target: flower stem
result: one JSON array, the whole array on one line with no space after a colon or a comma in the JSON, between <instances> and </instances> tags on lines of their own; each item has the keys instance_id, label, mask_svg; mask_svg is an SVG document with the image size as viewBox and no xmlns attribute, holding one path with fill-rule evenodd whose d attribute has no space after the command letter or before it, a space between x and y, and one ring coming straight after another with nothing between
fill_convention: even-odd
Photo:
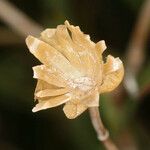
<instances>
[{"instance_id":1,"label":"flower stem","mask_svg":"<svg viewBox=\"0 0 150 150\"><path fill-rule=\"evenodd\" d=\"M108 130L105 128L103 124L100 116L99 109L98 107L90 107L89 110L92 123L95 130L97 134L98 140L102 142L104 146L107 150L118 150L118 149L112 140L110 139Z\"/></svg>"}]
</instances>

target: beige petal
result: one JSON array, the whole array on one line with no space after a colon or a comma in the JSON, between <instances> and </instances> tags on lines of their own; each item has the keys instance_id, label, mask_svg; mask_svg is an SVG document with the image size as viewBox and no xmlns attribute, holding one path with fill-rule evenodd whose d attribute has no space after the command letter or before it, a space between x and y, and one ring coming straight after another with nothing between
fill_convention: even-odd
<instances>
[{"instance_id":1,"label":"beige petal","mask_svg":"<svg viewBox=\"0 0 150 150\"><path fill-rule=\"evenodd\" d=\"M74 46L71 38L65 25L59 25L55 31L51 29L47 29L42 32L41 35L41 39L47 43L49 44L56 49L61 53L68 59L70 63L80 71L84 70L83 69L83 64L80 59L78 52Z\"/></svg>"},{"instance_id":2,"label":"beige petal","mask_svg":"<svg viewBox=\"0 0 150 150\"><path fill-rule=\"evenodd\" d=\"M45 100L49 99L53 96L57 96L65 94L72 91L69 90L71 89L65 88L61 88L50 84L42 80L38 80L34 95L35 97L35 101L36 99L41 100Z\"/></svg>"},{"instance_id":3,"label":"beige petal","mask_svg":"<svg viewBox=\"0 0 150 150\"><path fill-rule=\"evenodd\" d=\"M68 21L65 21L65 24L69 30L70 30L72 39L74 43L77 47L78 52L80 56L80 58L83 63L85 69L88 76L93 77L97 76L97 75L99 71L100 65L100 61L98 56L95 50L95 43L90 40L90 36L85 34L81 31L79 27L75 27L72 25L70 25Z\"/></svg>"},{"instance_id":4,"label":"beige petal","mask_svg":"<svg viewBox=\"0 0 150 150\"><path fill-rule=\"evenodd\" d=\"M41 33L41 35L40 39L48 44L59 51L60 48L61 50L61 47L57 39L56 34L56 30L58 29L48 29L50 28L46 29Z\"/></svg>"},{"instance_id":5,"label":"beige petal","mask_svg":"<svg viewBox=\"0 0 150 150\"><path fill-rule=\"evenodd\" d=\"M36 93L35 92L35 96L41 98L45 97L56 96L68 93L68 89L66 88L62 88L58 89L48 89L42 90Z\"/></svg>"},{"instance_id":6,"label":"beige petal","mask_svg":"<svg viewBox=\"0 0 150 150\"><path fill-rule=\"evenodd\" d=\"M102 81L102 72L103 68L102 64L103 66L102 54L107 47L106 48L105 41L102 40L102 41L97 42L95 46L95 50L97 54L98 58L98 62L100 63L99 67L98 65L96 69L98 71L96 72L95 73L95 78L96 82L97 82L101 83Z\"/></svg>"},{"instance_id":7,"label":"beige petal","mask_svg":"<svg viewBox=\"0 0 150 150\"><path fill-rule=\"evenodd\" d=\"M42 80L38 80L37 83L35 90L34 96L35 96L34 98L35 100L39 98L37 97L36 94L37 92L42 91L48 89L58 89L58 87L50 84Z\"/></svg>"},{"instance_id":8,"label":"beige petal","mask_svg":"<svg viewBox=\"0 0 150 150\"><path fill-rule=\"evenodd\" d=\"M70 25L68 21L65 21L65 24L67 28L71 31L72 39L77 45L81 45L85 47L89 47L89 48L93 49L95 45L95 43L90 40L90 36L83 33L78 26L74 27L76 26Z\"/></svg>"},{"instance_id":9,"label":"beige petal","mask_svg":"<svg viewBox=\"0 0 150 150\"><path fill-rule=\"evenodd\" d=\"M64 112L67 117L67 118L72 119L76 118L78 116L82 113L87 109L87 106L80 103L77 103L71 102L70 101L66 103L63 109Z\"/></svg>"},{"instance_id":10,"label":"beige petal","mask_svg":"<svg viewBox=\"0 0 150 150\"><path fill-rule=\"evenodd\" d=\"M106 48L107 48L104 40L97 42L95 46L98 56L102 56L102 54ZM99 59L102 60L102 58Z\"/></svg>"},{"instance_id":11,"label":"beige petal","mask_svg":"<svg viewBox=\"0 0 150 150\"><path fill-rule=\"evenodd\" d=\"M103 77L103 82L101 86L100 84L99 91L101 93L109 92L113 90L119 85L123 78L124 74L124 68L122 62L119 58L115 58L109 55L107 58L107 62L104 64Z\"/></svg>"},{"instance_id":12,"label":"beige petal","mask_svg":"<svg viewBox=\"0 0 150 150\"><path fill-rule=\"evenodd\" d=\"M44 81L50 84L60 87L66 87L66 85L67 85L65 80L63 76L63 75L60 74L60 73L56 71L51 67L52 68L48 67L47 67L43 65L41 65L33 67L34 75L33 77L37 79L39 79Z\"/></svg>"},{"instance_id":13,"label":"beige petal","mask_svg":"<svg viewBox=\"0 0 150 150\"><path fill-rule=\"evenodd\" d=\"M32 110L33 112L37 112L37 111L50 108L58 106L64 103L65 103L70 100L70 97L66 95L60 95L62 96L52 97L50 99L41 101L40 99L39 102Z\"/></svg>"},{"instance_id":14,"label":"beige petal","mask_svg":"<svg viewBox=\"0 0 150 150\"><path fill-rule=\"evenodd\" d=\"M79 78L77 77L83 76L83 74L76 70L64 56L54 48L46 43L38 39L31 36L29 36L26 38L26 42L29 49L32 54L36 57L43 63L47 66L51 66L57 70L57 71L62 73L66 79L75 78Z\"/></svg>"},{"instance_id":15,"label":"beige petal","mask_svg":"<svg viewBox=\"0 0 150 150\"><path fill-rule=\"evenodd\" d=\"M63 109L63 110L65 114L69 119L73 119L75 118L85 111L88 107L92 107L99 106L99 95L98 90L94 90L92 94L89 96L83 99L77 100L78 99L74 100L68 101L65 105Z\"/></svg>"},{"instance_id":16,"label":"beige petal","mask_svg":"<svg viewBox=\"0 0 150 150\"><path fill-rule=\"evenodd\" d=\"M36 93L43 90L48 89L58 89L58 87L48 83L46 81L40 80L38 79L36 87L35 92Z\"/></svg>"}]
</instances>

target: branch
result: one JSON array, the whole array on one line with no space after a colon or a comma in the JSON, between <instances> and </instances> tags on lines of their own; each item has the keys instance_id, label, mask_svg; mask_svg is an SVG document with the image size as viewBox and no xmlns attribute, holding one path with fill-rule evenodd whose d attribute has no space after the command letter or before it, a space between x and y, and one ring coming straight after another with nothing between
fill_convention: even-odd
<instances>
[{"instance_id":1,"label":"branch","mask_svg":"<svg viewBox=\"0 0 150 150\"><path fill-rule=\"evenodd\" d=\"M145 57L144 48L145 50L145 45L148 35L150 27L150 15L149 17L150 11L150 0L146 0L143 5L141 9L141 11L138 18L130 40L128 45L126 57L126 71L127 69L125 77L124 84L128 92L134 97L136 97L138 93L138 85L136 79L136 77L140 70L144 61Z\"/></svg>"},{"instance_id":2,"label":"branch","mask_svg":"<svg viewBox=\"0 0 150 150\"><path fill-rule=\"evenodd\" d=\"M41 26L40 26L27 16L20 10L12 4L9 2L5 0L0 0L0 19L4 21L6 24L17 32L23 37L25 37L30 34L35 36L39 34L43 30Z\"/></svg>"},{"instance_id":3,"label":"branch","mask_svg":"<svg viewBox=\"0 0 150 150\"><path fill-rule=\"evenodd\" d=\"M118 149L111 139L110 139L108 130L105 128L103 124L100 116L99 109L98 107L93 107L89 108L90 115L93 126L97 134L97 136L99 140L100 141L101 141L107 150L118 150Z\"/></svg>"}]
</instances>

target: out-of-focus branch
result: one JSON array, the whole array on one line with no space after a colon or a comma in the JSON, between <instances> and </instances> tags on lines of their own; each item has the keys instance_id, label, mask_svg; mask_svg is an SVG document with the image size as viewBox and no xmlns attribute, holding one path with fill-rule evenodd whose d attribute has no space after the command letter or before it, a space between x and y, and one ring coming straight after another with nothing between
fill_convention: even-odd
<instances>
[{"instance_id":1,"label":"out-of-focus branch","mask_svg":"<svg viewBox=\"0 0 150 150\"><path fill-rule=\"evenodd\" d=\"M146 0L143 5L141 9L141 11L137 20L137 22L133 31L127 48L126 61L126 73L125 77L124 84L127 90L131 96L136 97L138 93L138 85L136 79L136 77L141 68L145 58L145 54L144 49L145 49L145 45L148 35L150 27L150 0Z\"/></svg>"},{"instance_id":2,"label":"out-of-focus branch","mask_svg":"<svg viewBox=\"0 0 150 150\"><path fill-rule=\"evenodd\" d=\"M110 139L108 130L105 128L103 124L100 116L99 109L98 107L93 107L89 108L90 115L93 126L97 134L97 136L99 140L100 141L101 141L107 150L118 150L118 149L111 139Z\"/></svg>"},{"instance_id":3,"label":"out-of-focus branch","mask_svg":"<svg viewBox=\"0 0 150 150\"><path fill-rule=\"evenodd\" d=\"M27 16L20 10L12 4L9 2L5 0L0 0L0 19L4 21L7 25L17 32L23 37L25 37L30 34L35 35L35 36L39 34L42 31L42 27L40 26Z\"/></svg>"}]
</instances>

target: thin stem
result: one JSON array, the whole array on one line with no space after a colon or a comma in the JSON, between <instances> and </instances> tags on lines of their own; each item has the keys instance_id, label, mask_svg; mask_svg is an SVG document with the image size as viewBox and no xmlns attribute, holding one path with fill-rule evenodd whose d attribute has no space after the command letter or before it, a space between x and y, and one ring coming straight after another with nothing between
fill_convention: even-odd
<instances>
[{"instance_id":1,"label":"thin stem","mask_svg":"<svg viewBox=\"0 0 150 150\"><path fill-rule=\"evenodd\" d=\"M98 107L92 107L90 108L89 109L90 115L93 126L97 134L97 136L100 142L101 141L103 143L104 147L108 150L118 150L118 149L111 139L110 139L108 130L105 128L103 124L100 116L99 109Z\"/></svg>"}]
</instances>

